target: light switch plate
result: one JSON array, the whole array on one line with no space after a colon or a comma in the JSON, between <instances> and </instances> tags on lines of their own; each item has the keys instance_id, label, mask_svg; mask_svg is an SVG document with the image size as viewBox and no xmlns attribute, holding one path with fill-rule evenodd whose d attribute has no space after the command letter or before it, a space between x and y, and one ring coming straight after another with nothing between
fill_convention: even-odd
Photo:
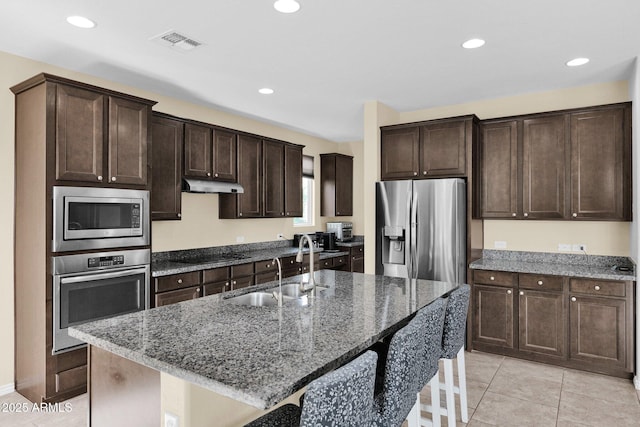
<instances>
[{"instance_id":1,"label":"light switch plate","mask_svg":"<svg viewBox=\"0 0 640 427\"><path fill-rule=\"evenodd\" d=\"M236 242L239 243L243 243L245 239L244 236L237 236L236 238Z\"/></svg>"},{"instance_id":2,"label":"light switch plate","mask_svg":"<svg viewBox=\"0 0 640 427\"><path fill-rule=\"evenodd\" d=\"M572 251L576 252L580 252L585 251L586 253L586 245L584 244L573 244L572 247Z\"/></svg>"},{"instance_id":3,"label":"light switch plate","mask_svg":"<svg viewBox=\"0 0 640 427\"><path fill-rule=\"evenodd\" d=\"M165 420L164 427L179 427L179 420L178 416L169 412L165 412L164 416Z\"/></svg>"},{"instance_id":4,"label":"light switch plate","mask_svg":"<svg viewBox=\"0 0 640 427\"><path fill-rule=\"evenodd\" d=\"M506 249L507 247L507 242L505 241L494 241L494 248L497 249Z\"/></svg>"}]
</instances>

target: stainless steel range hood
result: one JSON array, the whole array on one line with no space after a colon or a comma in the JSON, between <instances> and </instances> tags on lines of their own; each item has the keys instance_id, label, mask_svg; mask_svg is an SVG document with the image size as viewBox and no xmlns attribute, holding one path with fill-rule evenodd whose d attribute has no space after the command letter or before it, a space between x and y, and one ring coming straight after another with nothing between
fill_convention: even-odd
<instances>
[{"instance_id":1,"label":"stainless steel range hood","mask_svg":"<svg viewBox=\"0 0 640 427\"><path fill-rule=\"evenodd\" d=\"M183 185L182 187L183 191L193 193L244 193L244 189L240 184L224 182L203 180L187 178L183 178Z\"/></svg>"}]
</instances>

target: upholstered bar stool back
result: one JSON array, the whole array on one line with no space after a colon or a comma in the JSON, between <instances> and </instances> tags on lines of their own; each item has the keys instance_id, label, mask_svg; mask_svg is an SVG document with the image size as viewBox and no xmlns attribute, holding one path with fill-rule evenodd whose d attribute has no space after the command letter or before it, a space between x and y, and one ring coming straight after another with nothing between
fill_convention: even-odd
<instances>
[{"instance_id":1,"label":"upholstered bar stool back","mask_svg":"<svg viewBox=\"0 0 640 427\"><path fill-rule=\"evenodd\" d=\"M374 389L377 358L377 354L372 351L368 351L357 358L343 366L311 382L306 392L302 408L292 404L284 405L249 423L244 427L326 426L341 427L368 427L372 426Z\"/></svg>"}]
</instances>

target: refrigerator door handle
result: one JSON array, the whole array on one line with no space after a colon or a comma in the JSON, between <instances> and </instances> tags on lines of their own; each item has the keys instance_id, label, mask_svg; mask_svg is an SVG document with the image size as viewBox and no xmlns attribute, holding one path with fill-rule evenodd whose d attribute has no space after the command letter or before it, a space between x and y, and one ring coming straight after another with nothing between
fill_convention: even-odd
<instances>
[{"instance_id":1,"label":"refrigerator door handle","mask_svg":"<svg viewBox=\"0 0 640 427\"><path fill-rule=\"evenodd\" d=\"M410 240L411 247L410 251L411 261L411 269L409 272L409 278L417 278L418 274L418 269L417 262L418 264L417 247L417 218L418 198L417 191L412 187L412 193L410 198L411 202L410 211L410 231L411 235Z\"/></svg>"}]
</instances>

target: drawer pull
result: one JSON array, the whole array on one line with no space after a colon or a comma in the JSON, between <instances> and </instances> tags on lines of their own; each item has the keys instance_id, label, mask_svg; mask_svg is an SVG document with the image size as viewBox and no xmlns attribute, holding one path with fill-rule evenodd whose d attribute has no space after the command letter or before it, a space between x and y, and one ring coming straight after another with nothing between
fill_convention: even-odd
<instances>
[{"instance_id":1,"label":"drawer pull","mask_svg":"<svg viewBox=\"0 0 640 427\"><path fill-rule=\"evenodd\" d=\"M490 276L490 280L493 281L495 280L495 277L494 276Z\"/></svg>"},{"instance_id":2,"label":"drawer pull","mask_svg":"<svg viewBox=\"0 0 640 427\"><path fill-rule=\"evenodd\" d=\"M572 216L572 217L576 218L578 216L577 213L573 213Z\"/></svg>"},{"instance_id":3,"label":"drawer pull","mask_svg":"<svg viewBox=\"0 0 640 427\"><path fill-rule=\"evenodd\" d=\"M528 217L529 215L529 214L525 212L523 215L524 217Z\"/></svg>"},{"instance_id":4,"label":"drawer pull","mask_svg":"<svg viewBox=\"0 0 640 427\"><path fill-rule=\"evenodd\" d=\"M200 292L201 288L199 287L195 289L197 290L195 291Z\"/></svg>"},{"instance_id":5,"label":"drawer pull","mask_svg":"<svg viewBox=\"0 0 640 427\"><path fill-rule=\"evenodd\" d=\"M594 288L594 290L599 291L601 289L599 285L595 285Z\"/></svg>"},{"instance_id":6,"label":"drawer pull","mask_svg":"<svg viewBox=\"0 0 640 427\"><path fill-rule=\"evenodd\" d=\"M232 282L233 285L236 285L237 283L236 279L235 281L234 279Z\"/></svg>"},{"instance_id":7,"label":"drawer pull","mask_svg":"<svg viewBox=\"0 0 640 427\"><path fill-rule=\"evenodd\" d=\"M512 217L516 217L518 215L516 213L512 213Z\"/></svg>"},{"instance_id":8,"label":"drawer pull","mask_svg":"<svg viewBox=\"0 0 640 427\"><path fill-rule=\"evenodd\" d=\"M416 176L418 175L418 172L414 172L413 175Z\"/></svg>"},{"instance_id":9,"label":"drawer pull","mask_svg":"<svg viewBox=\"0 0 640 427\"><path fill-rule=\"evenodd\" d=\"M524 291L520 291L519 293L522 297L524 295Z\"/></svg>"},{"instance_id":10,"label":"drawer pull","mask_svg":"<svg viewBox=\"0 0 640 427\"><path fill-rule=\"evenodd\" d=\"M183 280L182 279L178 279L177 282L178 284L182 284L183 282Z\"/></svg>"},{"instance_id":11,"label":"drawer pull","mask_svg":"<svg viewBox=\"0 0 640 427\"><path fill-rule=\"evenodd\" d=\"M271 264L266 264L266 268L270 268L271 266Z\"/></svg>"},{"instance_id":12,"label":"drawer pull","mask_svg":"<svg viewBox=\"0 0 640 427\"><path fill-rule=\"evenodd\" d=\"M543 286L543 281L541 280L540 280L536 283L541 286L542 284Z\"/></svg>"},{"instance_id":13,"label":"drawer pull","mask_svg":"<svg viewBox=\"0 0 640 427\"><path fill-rule=\"evenodd\" d=\"M97 180L100 181L104 180L103 179L103 177L99 175L98 177L97 175Z\"/></svg>"},{"instance_id":14,"label":"drawer pull","mask_svg":"<svg viewBox=\"0 0 640 427\"><path fill-rule=\"evenodd\" d=\"M508 295L512 294L512 290L507 290L507 294L510 294Z\"/></svg>"},{"instance_id":15,"label":"drawer pull","mask_svg":"<svg viewBox=\"0 0 640 427\"><path fill-rule=\"evenodd\" d=\"M574 302L576 301L576 297L571 297L571 301Z\"/></svg>"}]
</instances>

